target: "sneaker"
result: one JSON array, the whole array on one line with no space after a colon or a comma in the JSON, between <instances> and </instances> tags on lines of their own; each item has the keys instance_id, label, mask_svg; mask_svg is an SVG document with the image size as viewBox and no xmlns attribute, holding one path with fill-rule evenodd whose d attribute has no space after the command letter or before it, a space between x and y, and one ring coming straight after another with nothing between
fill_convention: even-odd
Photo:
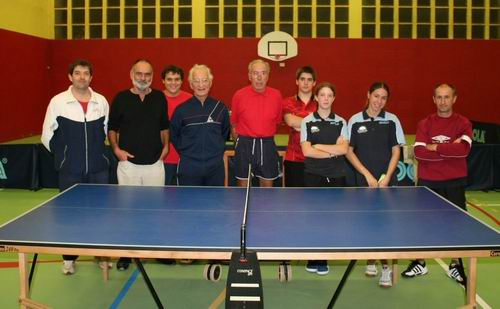
<instances>
[{"instance_id":1,"label":"sneaker","mask_svg":"<svg viewBox=\"0 0 500 309\"><path fill-rule=\"evenodd\" d=\"M464 272L463 268L460 264L452 263L449 265L449 269L447 273L449 277L453 279L457 282L463 285L465 283L464 276L461 275L465 273Z\"/></svg>"},{"instance_id":2,"label":"sneaker","mask_svg":"<svg viewBox=\"0 0 500 309\"><path fill-rule=\"evenodd\" d=\"M384 287L392 287L392 272L390 268L388 267L383 267L381 272L381 276L379 280L379 286Z\"/></svg>"},{"instance_id":3,"label":"sneaker","mask_svg":"<svg viewBox=\"0 0 500 309\"><path fill-rule=\"evenodd\" d=\"M117 266L117 270L122 271L124 271L128 269L131 262L130 259L126 258L120 258L117 263L116 266Z\"/></svg>"},{"instance_id":4,"label":"sneaker","mask_svg":"<svg viewBox=\"0 0 500 309\"><path fill-rule=\"evenodd\" d=\"M375 263L371 264L367 264L366 266L365 275L369 277L372 277L377 276L378 272L377 268Z\"/></svg>"},{"instance_id":5,"label":"sneaker","mask_svg":"<svg viewBox=\"0 0 500 309\"><path fill-rule=\"evenodd\" d=\"M400 274L404 277L411 278L413 278L412 277L424 275L428 273L428 270L424 261L422 264L416 260L413 260L409 265L407 269Z\"/></svg>"},{"instance_id":6,"label":"sneaker","mask_svg":"<svg viewBox=\"0 0 500 309\"><path fill-rule=\"evenodd\" d=\"M305 268L307 272L312 273L317 273L318 269L318 266L317 261L307 261L306 267Z\"/></svg>"},{"instance_id":7,"label":"sneaker","mask_svg":"<svg viewBox=\"0 0 500 309\"><path fill-rule=\"evenodd\" d=\"M106 268L111 269L113 267L113 263L109 260L103 259L99 258L101 259L98 259L98 265L100 269L104 270Z\"/></svg>"},{"instance_id":8,"label":"sneaker","mask_svg":"<svg viewBox=\"0 0 500 309\"><path fill-rule=\"evenodd\" d=\"M180 259L177 261L181 264L184 264L189 265L187 264L191 264L195 261L192 259Z\"/></svg>"},{"instance_id":9,"label":"sneaker","mask_svg":"<svg viewBox=\"0 0 500 309\"><path fill-rule=\"evenodd\" d=\"M75 264L76 264L74 260L64 260L63 262L62 273L65 275L71 275L75 273Z\"/></svg>"},{"instance_id":10,"label":"sneaker","mask_svg":"<svg viewBox=\"0 0 500 309\"><path fill-rule=\"evenodd\" d=\"M162 264L169 265L175 265L176 263L177 262L173 259L169 259L160 258L156 259L156 261Z\"/></svg>"},{"instance_id":11,"label":"sneaker","mask_svg":"<svg viewBox=\"0 0 500 309\"><path fill-rule=\"evenodd\" d=\"M329 267L326 261L319 261L317 265L317 269L316 273L319 275L327 275L329 272Z\"/></svg>"}]
</instances>

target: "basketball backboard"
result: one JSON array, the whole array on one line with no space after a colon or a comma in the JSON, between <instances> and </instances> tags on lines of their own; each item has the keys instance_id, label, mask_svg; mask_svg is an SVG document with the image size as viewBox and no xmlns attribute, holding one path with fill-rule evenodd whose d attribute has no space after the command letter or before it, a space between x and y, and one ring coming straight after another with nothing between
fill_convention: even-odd
<instances>
[{"instance_id":1,"label":"basketball backboard","mask_svg":"<svg viewBox=\"0 0 500 309\"><path fill-rule=\"evenodd\" d=\"M275 31L265 34L260 40L258 44L258 55L263 58L268 59L272 61L276 61L280 62L287 59L297 56L298 52L298 46L296 40L289 34L285 32L279 31Z\"/></svg>"}]
</instances>

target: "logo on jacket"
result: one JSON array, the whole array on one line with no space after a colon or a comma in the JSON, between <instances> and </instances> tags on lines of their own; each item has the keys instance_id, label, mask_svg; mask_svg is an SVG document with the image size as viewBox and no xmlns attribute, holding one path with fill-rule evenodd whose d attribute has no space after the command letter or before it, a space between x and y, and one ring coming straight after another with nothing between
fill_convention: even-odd
<instances>
[{"instance_id":1,"label":"logo on jacket","mask_svg":"<svg viewBox=\"0 0 500 309\"><path fill-rule=\"evenodd\" d=\"M311 133L316 133L320 131L319 127L315 126L312 126L311 129Z\"/></svg>"},{"instance_id":2,"label":"logo on jacket","mask_svg":"<svg viewBox=\"0 0 500 309\"><path fill-rule=\"evenodd\" d=\"M367 129L366 126L360 126L357 131L357 133L365 133L369 131Z\"/></svg>"},{"instance_id":3,"label":"logo on jacket","mask_svg":"<svg viewBox=\"0 0 500 309\"><path fill-rule=\"evenodd\" d=\"M450 141L450 137L442 135L440 135L432 137L432 140L436 143L448 143Z\"/></svg>"},{"instance_id":4,"label":"logo on jacket","mask_svg":"<svg viewBox=\"0 0 500 309\"><path fill-rule=\"evenodd\" d=\"M0 162L0 179L6 180L7 179L7 175L5 171L4 165L8 162L8 159L4 157Z\"/></svg>"}]
</instances>

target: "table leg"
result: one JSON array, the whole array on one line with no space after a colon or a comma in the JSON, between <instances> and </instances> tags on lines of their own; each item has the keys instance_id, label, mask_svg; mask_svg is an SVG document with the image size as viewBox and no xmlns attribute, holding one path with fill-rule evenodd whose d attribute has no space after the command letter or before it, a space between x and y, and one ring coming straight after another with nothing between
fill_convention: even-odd
<instances>
[{"instance_id":1,"label":"table leg","mask_svg":"<svg viewBox=\"0 0 500 309\"><path fill-rule=\"evenodd\" d=\"M393 259L392 262L392 281L394 286L397 282L399 277L398 263L398 261L397 259Z\"/></svg>"},{"instance_id":2,"label":"table leg","mask_svg":"<svg viewBox=\"0 0 500 309\"><path fill-rule=\"evenodd\" d=\"M340 294L342 289L345 284L346 281L357 261L358 260L351 260L341 280L338 285L336 290L327 308L329 309L333 308L334 305Z\"/></svg>"},{"instance_id":3,"label":"table leg","mask_svg":"<svg viewBox=\"0 0 500 309\"><path fill-rule=\"evenodd\" d=\"M111 262L111 258L107 257L96 257L99 268L101 265L105 265L104 266L102 269L102 271L103 281L106 282L109 280L110 269L109 265Z\"/></svg>"},{"instance_id":4,"label":"table leg","mask_svg":"<svg viewBox=\"0 0 500 309\"><path fill-rule=\"evenodd\" d=\"M102 271L103 277L103 281L106 282L109 280L109 268L107 264L108 264L108 262L106 259L106 265L104 266L107 266L103 268L103 273Z\"/></svg>"},{"instance_id":5,"label":"table leg","mask_svg":"<svg viewBox=\"0 0 500 309\"><path fill-rule=\"evenodd\" d=\"M38 255L36 252L33 256L31 268L29 274L28 282L28 286L31 287L31 285L34 274L36 267L36 266Z\"/></svg>"},{"instance_id":6,"label":"table leg","mask_svg":"<svg viewBox=\"0 0 500 309\"><path fill-rule=\"evenodd\" d=\"M28 258L28 254L24 253L19 253L19 263L20 287L20 292L19 303L21 309L50 309L51 307L45 305L34 301L29 298L30 292L30 286L32 275L34 271L34 265L29 273L28 271L28 264L29 260ZM35 264L37 255L35 255L33 263Z\"/></svg>"},{"instance_id":7,"label":"table leg","mask_svg":"<svg viewBox=\"0 0 500 309\"><path fill-rule=\"evenodd\" d=\"M145 281L146 284L156 304L159 309L163 309L164 307L151 282L144 268L142 263L139 258L134 258L134 260Z\"/></svg>"},{"instance_id":8,"label":"table leg","mask_svg":"<svg viewBox=\"0 0 500 309\"><path fill-rule=\"evenodd\" d=\"M477 259L476 257L472 257L470 258L469 259L468 271L467 282L467 306L471 308L475 308L477 304L476 305L476 300L477 278Z\"/></svg>"},{"instance_id":9,"label":"table leg","mask_svg":"<svg viewBox=\"0 0 500 309\"><path fill-rule=\"evenodd\" d=\"M22 300L29 300L29 292L28 271L28 254L24 253L20 253L18 254L19 264L19 272L20 278L19 276L20 282L20 304L22 309L28 308L28 306L22 302L24 301Z\"/></svg>"}]
</instances>

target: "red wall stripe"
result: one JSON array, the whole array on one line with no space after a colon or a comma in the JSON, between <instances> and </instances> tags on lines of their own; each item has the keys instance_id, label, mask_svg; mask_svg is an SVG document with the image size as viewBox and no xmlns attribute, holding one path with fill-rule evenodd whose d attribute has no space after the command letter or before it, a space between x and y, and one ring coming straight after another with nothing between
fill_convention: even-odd
<instances>
[{"instance_id":1,"label":"red wall stripe","mask_svg":"<svg viewBox=\"0 0 500 309\"><path fill-rule=\"evenodd\" d=\"M415 134L416 122L435 110L432 100L432 90L435 83L448 82L456 84L459 96L455 109L471 119L486 122L500 122L500 114L497 109L498 75L500 71L500 40L398 40L390 39L368 40L346 39L298 39L300 55L285 62L286 66L282 68L276 63L271 63L272 67L269 85L280 89L285 97L295 93L295 70L302 65L311 65L317 69L320 81L331 81L337 85L338 93L334 106L335 111L346 119L363 108L368 87L373 81L384 80L393 88L388 110L398 115L407 134ZM228 106L234 92L248 83L247 72L247 62L257 57L256 45L259 39L145 39L103 40L44 40L3 30L0 34L0 38L7 48L0 51L4 64L4 70L0 72L3 97L2 127L10 124L8 130L1 129L0 142L40 132L45 108L50 97L68 87L67 65L76 58L86 58L93 62L95 69L92 87L106 96L110 102L118 91L130 87L129 71L132 62L138 58L151 59L155 69L154 86L161 89L160 72L164 65L174 63L188 71L194 63L204 63L211 67L215 77L211 95L223 100ZM184 89L190 90L186 82Z\"/></svg>"}]
</instances>

